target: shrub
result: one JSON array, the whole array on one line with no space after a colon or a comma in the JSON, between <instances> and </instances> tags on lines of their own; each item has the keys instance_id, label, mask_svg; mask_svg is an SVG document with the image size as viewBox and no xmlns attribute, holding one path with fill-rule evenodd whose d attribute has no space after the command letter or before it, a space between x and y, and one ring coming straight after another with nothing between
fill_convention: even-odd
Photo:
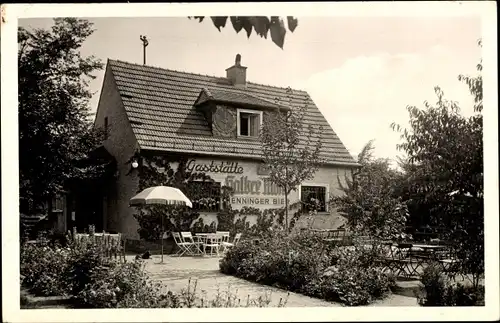
<instances>
[{"instance_id":1,"label":"shrub","mask_svg":"<svg viewBox=\"0 0 500 323\"><path fill-rule=\"evenodd\" d=\"M159 286L148 281L148 278L142 267L142 263L139 260L132 263L126 263L122 264L116 263L112 263L107 266L99 266L92 270L87 284L83 286L83 289L76 294L76 303L78 307L91 308L122 308L126 307L131 308L147 308L156 307L160 301L159 292Z\"/></svg>"},{"instance_id":2,"label":"shrub","mask_svg":"<svg viewBox=\"0 0 500 323\"><path fill-rule=\"evenodd\" d=\"M199 295L197 288L197 282L189 280L187 288L182 290L178 293L168 292L162 292L162 284L158 282L152 282L144 270L143 262L138 260L133 263L113 264L107 269L94 271L91 282L77 295L78 306L86 308L193 308L216 307L269 307L271 302L269 294L252 299L248 296L246 302L242 304L236 294L232 293L230 288L223 294L219 289L214 299L207 299L205 295ZM278 307L284 306L286 301L280 300Z\"/></svg>"},{"instance_id":3,"label":"shrub","mask_svg":"<svg viewBox=\"0 0 500 323\"><path fill-rule=\"evenodd\" d=\"M418 301L421 306L484 306L484 286L478 286L478 287L460 284L452 284L448 281L445 278L440 267L436 265L433 265L426 268L423 273L421 281L422 285L417 293Z\"/></svg>"},{"instance_id":4,"label":"shrub","mask_svg":"<svg viewBox=\"0 0 500 323\"><path fill-rule=\"evenodd\" d=\"M359 266L352 266L347 262L341 262L338 266L334 267L327 277L323 277L320 284L319 293L322 298L333 301L339 301L347 305L352 306L364 305L369 304L375 300L380 299L390 293L391 289L394 285L395 281L393 277L382 273L381 269L375 267L367 268L363 268ZM318 294L318 288L314 289Z\"/></svg>"},{"instance_id":5,"label":"shrub","mask_svg":"<svg viewBox=\"0 0 500 323\"><path fill-rule=\"evenodd\" d=\"M67 247L63 248L47 239L40 237L35 244L30 243L26 243L21 246L20 273L23 278L22 284L28 288L30 292L38 296L52 296L75 295L79 293L85 285L89 283L92 272L103 266L106 266L109 262L102 254L97 245L92 244L82 247L77 247L72 243L68 243Z\"/></svg>"},{"instance_id":6,"label":"shrub","mask_svg":"<svg viewBox=\"0 0 500 323\"><path fill-rule=\"evenodd\" d=\"M20 265L20 273L23 277L23 285L27 286L32 293L37 296L48 296L65 295L70 291L70 287L67 281L60 276L67 271L68 266L69 252L68 248L50 248L47 241L40 241L36 244L24 244L21 246Z\"/></svg>"},{"instance_id":7,"label":"shrub","mask_svg":"<svg viewBox=\"0 0 500 323\"><path fill-rule=\"evenodd\" d=\"M359 247L332 247L324 244L320 238L306 234L288 235L283 231L279 231L257 245L249 241L243 241L228 251L220 262L220 270L224 273L233 275L246 279L329 300L342 302L347 305L364 305L387 295L395 284L394 277L384 274L374 261L375 250Z\"/></svg>"},{"instance_id":8,"label":"shrub","mask_svg":"<svg viewBox=\"0 0 500 323\"><path fill-rule=\"evenodd\" d=\"M225 255L221 260L219 265L221 272L226 274L233 275L239 272L239 271L244 268L240 268L242 260L247 259L253 258L253 254L254 254L260 250L260 247L249 240L241 240L238 245L228 250Z\"/></svg>"},{"instance_id":9,"label":"shrub","mask_svg":"<svg viewBox=\"0 0 500 323\"><path fill-rule=\"evenodd\" d=\"M67 281L71 282L71 295L78 295L91 281L91 277L94 273L110 266L111 262L110 260L104 257L97 245L93 244L82 247L78 247L74 245L71 245L69 262L64 277Z\"/></svg>"},{"instance_id":10,"label":"shrub","mask_svg":"<svg viewBox=\"0 0 500 323\"><path fill-rule=\"evenodd\" d=\"M37 295L73 295L74 305L80 308L171 308L194 307L261 307L270 306L270 299L268 294L254 299L247 298L245 303L229 290L225 294L217 293L215 299L209 299L197 293L195 283L179 293L168 292L164 293L162 284L150 280L144 268L143 260L137 260L132 263L120 263L112 261L102 256L98 246L90 244L84 247L78 247L73 244L66 248L49 247L46 240L41 240L39 244L24 244L21 249L21 275L23 284ZM28 300L26 296L21 295L21 306L27 307ZM284 306L286 302L280 301L277 306Z\"/></svg>"}]
</instances>

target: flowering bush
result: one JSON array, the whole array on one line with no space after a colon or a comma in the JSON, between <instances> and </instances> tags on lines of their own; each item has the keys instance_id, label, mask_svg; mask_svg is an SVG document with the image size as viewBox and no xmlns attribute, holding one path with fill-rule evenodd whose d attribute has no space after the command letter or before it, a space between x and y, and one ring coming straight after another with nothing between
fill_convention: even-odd
<instances>
[{"instance_id":1,"label":"flowering bush","mask_svg":"<svg viewBox=\"0 0 500 323\"><path fill-rule=\"evenodd\" d=\"M65 295L69 292L70 287L65 279L62 279L62 274L66 272L68 267L68 260L70 256L69 248L53 248L49 247L46 241L40 241L40 244L24 244L21 246L20 265L20 273L23 277L23 285L28 286L30 291L37 296L46 296Z\"/></svg>"},{"instance_id":2,"label":"flowering bush","mask_svg":"<svg viewBox=\"0 0 500 323\"><path fill-rule=\"evenodd\" d=\"M237 276L242 278L325 299L340 302L351 306L368 304L387 295L395 283L394 278L383 273L373 260L376 250L358 247L337 247L326 245L317 237L306 234L289 235L284 232L279 232L258 244L248 241L243 241L228 251L220 262L220 272Z\"/></svg>"},{"instance_id":3,"label":"flowering bush","mask_svg":"<svg viewBox=\"0 0 500 323\"><path fill-rule=\"evenodd\" d=\"M342 259L336 266L329 268L316 284L310 287L313 296L318 296L327 300L338 301L350 306L366 305L370 303L374 300L382 298L388 294L395 283L394 277L384 274L381 269L376 267L364 268L360 266L353 266L351 261Z\"/></svg>"},{"instance_id":4,"label":"flowering bush","mask_svg":"<svg viewBox=\"0 0 500 323\"><path fill-rule=\"evenodd\" d=\"M266 295L253 299L248 296L246 303L241 303L241 299L229 289L223 294L219 289L213 299L207 299L205 295L200 295L197 290L197 282L191 283L191 279L187 287L178 293L168 292L163 292L161 283L151 281L145 271L141 259L133 263L119 264L114 264L107 270L96 271L92 277L92 281L77 297L79 307L96 308L195 308L218 307L266 307L271 305L270 295ZM278 307L284 306L286 301L280 300Z\"/></svg>"},{"instance_id":5,"label":"flowering bush","mask_svg":"<svg viewBox=\"0 0 500 323\"><path fill-rule=\"evenodd\" d=\"M89 281L77 295L76 293L77 306L81 307L96 308L134 308L138 307L145 308L157 307L160 300L160 287L153 283L149 282L146 274L142 267L142 263L138 260L133 263L127 263L123 264L113 263L106 267L100 266L94 269L89 277Z\"/></svg>"},{"instance_id":6,"label":"flowering bush","mask_svg":"<svg viewBox=\"0 0 500 323\"><path fill-rule=\"evenodd\" d=\"M35 244L30 244L26 243L21 246L20 265L20 272L23 277L22 283L34 294L38 296L49 296L76 295L85 285L89 283L92 272L103 266L108 265L108 260L105 259L97 246L91 244L84 247L78 247L70 243L64 248L57 245L54 246L50 245L48 240L42 238L37 240Z\"/></svg>"},{"instance_id":7,"label":"flowering bush","mask_svg":"<svg viewBox=\"0 0 500 323\"><path fill-rule=\"evenodd\" d=\"M191 281L187 288L178 293L168 292L162 292L163 287L161 283L150 280L145 270L143 260L137 260L132 263L120 263L109 260L102 256L98 246L90 244L84 247L78 247L71 243L67 248L52 247L48 245L48 241L41 240L39 244L23 244L21 250L21 272L22 282L29 290L37 295L47 296L52 295L73 295L73 305L79 308L173 308L196 307L251 307L284 306L287 302L282 300L276 305L272 305L268 294L254 299L248 297L244 303L230 290L222 294L219 291L214 299L208 299L203 295L199 295L196 290L196 282L191 289ZM30 308L29 299L21 294L21 303L24 308Z\"/></svg>"},{"instance_id":8,"label":"flowering bush","mask_svg":"<svg viewBox=\"0 0 500 323\"><path fill-rule=\"evenodd\" d=\"M97 245L91 244L84 247L79 247L72 245L71 248L69 263L66 271L64 277L67 281L71 282L71 294L76 295L86 287L91 281L91 277L94 273L102 270L112 264L111 260L105 258Z\"/></svg>"}]
</instances>

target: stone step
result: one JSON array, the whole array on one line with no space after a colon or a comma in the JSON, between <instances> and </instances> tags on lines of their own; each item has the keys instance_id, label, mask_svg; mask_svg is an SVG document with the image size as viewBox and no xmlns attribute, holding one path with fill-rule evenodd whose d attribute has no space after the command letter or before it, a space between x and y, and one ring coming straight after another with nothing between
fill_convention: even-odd
<instances>
[{"instance_id":1,"label":"stone step","mask_svg":"<svg viewBox=\"0 0 500 323\"><path fill-rule=\"evenodd\" d=\"M25 297L25 304L20 307L23 308L43 308L47 307L54 308L65 307L69 307L72 303L72 298L69 296L35 296L31 294L25 290L22 290L20 295Z\"/></svg>"},{"instance_id":2,"label":"stone step","mask_svg":"<svg viewBox=\"0 0 500 323\"><path fill-rule=\"evenodd\" d=\"M397 280L396 282L396 286L393 290L393 293L398 295L417 298L416 297L416 291L417 293L419 289L421 285L421 284L420 280Z\"/></svg>"}]
</instances>

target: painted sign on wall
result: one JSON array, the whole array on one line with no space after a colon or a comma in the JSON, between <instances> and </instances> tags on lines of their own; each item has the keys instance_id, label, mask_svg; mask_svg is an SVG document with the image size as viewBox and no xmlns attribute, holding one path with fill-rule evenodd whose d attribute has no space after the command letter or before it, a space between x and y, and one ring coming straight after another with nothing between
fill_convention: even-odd
<instances>
[{"instance_id":1,"label":"painted sign on wall","mask_svg":"<svg viewBox=\"0 0 500 323\"><path fill-rule=\"evenodd\" d=\"M243 167L239 166L237 162L226 162L222 161L220 162L216 162L212 160L210 164L197 163L195 160L191 160L186 164L186 169L191 172L194 171L198 172L211 173L224 173L243 174Z\"/></svg>"},{"instance_id":2,"label":"painted sign on wall","mask_svg":"<svg viewBox=\"0 0 500 323\"><path fill-rule=\"evenodd\" d=\"M233 188L234 195L231 200L231 204L257 205L260 204L267 205L274 204L272 205L284 204L284 198L272 198L269 196L282 196L283 192L282 189L273 183L267 178L261 179L251 179L247 176L237 176L229 175L225 178L224 185Z\"/></svg>"},{"instance_id":3,"label":"painted sign on wall","mask_svg":"<svg viewBox=\"0 0 500 323\"><path fill-rule=\"evenodd\" d=\"M269 173L265 166L261 163L243 162L212 160L193 160L188 161L186 167L188 171L201 172L205 173L218 182L233 189L234 194L229 202L233 205L259 207L257 206L276 205L280 206L285 204L282 189L272 182L266 177Z\"/></svg>"}]
</instances>

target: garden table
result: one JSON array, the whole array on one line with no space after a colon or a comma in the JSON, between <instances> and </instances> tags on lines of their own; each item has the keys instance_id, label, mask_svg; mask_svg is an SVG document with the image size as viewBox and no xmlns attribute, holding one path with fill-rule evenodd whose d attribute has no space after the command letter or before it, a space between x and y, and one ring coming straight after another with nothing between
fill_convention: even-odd
<instances>
[{"instance_id":1,"label":"garden table","mask_svg":"<svg viewBox=\"0 0 500 323\"><path fill-rule=\"evenodd\" d=\"M194 237L198 239L201 253L206 256L206 251L205 247L210 246L215 246L215 244L218 244L217 238L215 233L195 233Z\"/></svg>"},{"instance_id":2,"label":"garden table","mask_svg":"<svg viewBox=\"0 0 500 323\"><path fill-rule=\"evenodd\" d=\"M219 256L220 249L222 245L222 237L220 236L215 233L212 233L205 235L203 239L204 241L202 245L203 247L203 251L205 255L207 254L206 249L207 248L211 249L210 250L210 255L213 255L213 250L215 247L216 253L216 255Z\"/></svg>"}]
</instances>

